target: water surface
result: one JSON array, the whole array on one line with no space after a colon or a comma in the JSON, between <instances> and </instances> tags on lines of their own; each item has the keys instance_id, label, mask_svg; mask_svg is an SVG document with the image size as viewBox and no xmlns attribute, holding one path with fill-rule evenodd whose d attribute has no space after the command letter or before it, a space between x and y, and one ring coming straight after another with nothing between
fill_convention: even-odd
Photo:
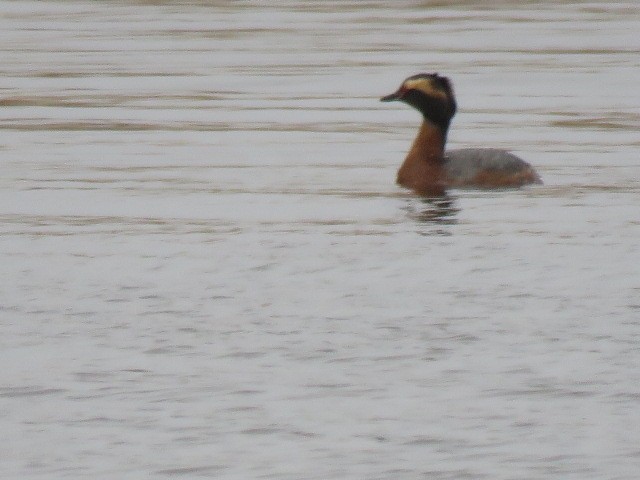
<instances>
[{"instance_id":1,"label":"water surface","mask_svg":"<svg viewBox=\"0 0 640 480\"><path fill-rule=\"evenodd\" d=\"M2 328L0 390L0 468L3 478L68 478L479 479L636 479L640 470L640 223L639 219L640 9L634 2L560 4L504 1L495 10L480 2L235 2L37 2L25 0L0 4L0 324ZM510 149L537 167L546 184L515 191L451 191L445 199L420 199L394 185L395 175L420 121L408 107L378 103L408 75L433 70L453 78L460 107L449 137L451 147L485 146Z\"/></svg>"}]
</instances>

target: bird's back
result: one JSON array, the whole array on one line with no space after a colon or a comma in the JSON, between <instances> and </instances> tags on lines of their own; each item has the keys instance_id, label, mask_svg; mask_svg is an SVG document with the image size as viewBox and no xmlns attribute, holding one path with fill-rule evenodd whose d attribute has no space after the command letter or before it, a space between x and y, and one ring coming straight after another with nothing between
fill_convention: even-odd
<instances>
[{"instance_id":1,"label":"bird's back","mask_svg":"<svg viewBox=\"0 0 640 480\"><path fill-rule=\"evenodd\" d=\"M444 157L444 171L447 184L451 186L461 186L500 187L519 186L534 183L542 183L534 169L526 162L510 152L504 150L488 148L484 149L468 148L464 149L446 150Z\"/></svg>"}]
</instances>

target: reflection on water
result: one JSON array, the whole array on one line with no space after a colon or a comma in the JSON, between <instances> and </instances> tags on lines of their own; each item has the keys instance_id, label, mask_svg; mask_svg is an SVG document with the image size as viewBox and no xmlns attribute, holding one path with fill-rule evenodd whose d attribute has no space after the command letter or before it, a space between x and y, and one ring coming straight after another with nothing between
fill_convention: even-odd
<instances>
[{"instance_id":1,"label":"reflection on water","mask_svg":"<svg viewBox=\"0 0 640 480\"><path fill-rule=\"evenodd\" d=\"M165 477L315 479L637 479L640 468L639 348L640 168L638 161L640 7L635 3L503 2L495 9L482 2L362 2L50 1L0 2L0 322L0 425L2 478L161 478ZM393 183L420 120L412 110L381 105L378 100L411 74L427 70L451 76L460 106L448 136L451 147L494 147L512 150L536 167L546 185L510 191L451 191L446 197L421 200Z\"/></svg>"},{"instance_id":2,"label":"reflection on water","mask_svg":"<svg viewBox=\"0 0 640 480\"><path fill-rule=\"evenodd\" d=\"M404 208L407 213L407 217L421 224L426 225L441 226L454 225L457 223L456 216L460 209L456 205L456 199L452 194L447 194L441 197L425 198L415 198L408 200ZM437 235L452 235L451 229L436 229L434 230L429 230L428 234Z\"/></svg>"}]
</instances>

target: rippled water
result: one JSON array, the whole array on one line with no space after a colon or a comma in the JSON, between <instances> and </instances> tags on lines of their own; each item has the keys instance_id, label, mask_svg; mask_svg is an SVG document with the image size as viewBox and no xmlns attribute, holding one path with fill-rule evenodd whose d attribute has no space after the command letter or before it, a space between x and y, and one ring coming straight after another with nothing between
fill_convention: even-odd
<instances>
[{"instance_id":1,"label":"rippled water","mask_svg":"<svg viewBox=\"0 0 640 480\"><path fill-rule=\"evenodd\" d=\"M0 3L0 326L0 472L3 478L33 478L510 479L637 479L640 474L640 155L640 56L640 8L634 3L501 2L497 9L480 2L169 2L55 2L7 1ZM420 121L408 107L378 103L408 75L435 70L454 79L460 109L449 136L452 147L487 146L511 149L537 167L546 184L516 191L452 191L446 199L422 200L393 185L395 175Z\"/></svg>"}]
</instances>

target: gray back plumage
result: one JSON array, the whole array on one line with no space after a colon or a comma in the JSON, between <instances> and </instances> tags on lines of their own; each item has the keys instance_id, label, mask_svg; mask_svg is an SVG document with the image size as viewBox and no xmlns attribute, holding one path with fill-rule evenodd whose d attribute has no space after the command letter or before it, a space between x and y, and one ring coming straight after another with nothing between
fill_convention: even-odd
<instances>
[{"instance_id":1,"label":"gray back plumage","mask_svg":"<svg viewBox=\"0 0 640 480\"><path fill-rule=\"evenodd\" d=\"M501 172L506 174L517 173L527 169L532 169L529 164L515 155L505 150L487 148L485 149L468 148L462 149L446 150L445 155L445 170L448 176L462 183L470 182L480 171L490 171Z\"/></svg>"}]
</instances>

